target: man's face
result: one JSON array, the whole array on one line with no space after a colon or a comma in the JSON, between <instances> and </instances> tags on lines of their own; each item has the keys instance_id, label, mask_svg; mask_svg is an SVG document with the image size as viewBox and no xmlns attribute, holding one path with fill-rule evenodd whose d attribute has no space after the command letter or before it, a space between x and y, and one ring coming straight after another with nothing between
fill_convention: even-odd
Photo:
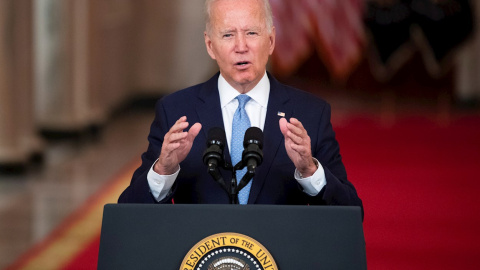
<instances>
[{"instance_id":1,"label":"man's face","mask_svg":"<svg viewBox=\"0 0 480 270\"><path fill-rule=\"evenodd\" d=\"M257 0L244 0L240 1L226 0L220 0L213 3L211 9L211 29L210 33L205 32L205 41L208 52L212 59L216 60L222 75L236 90L242 93L248 92L258 83L265 73L267 61L274 49L275 41L275 30L273 29L269 32L266 26L265 13L262 2Z\"/></svg>"}]
</instances>

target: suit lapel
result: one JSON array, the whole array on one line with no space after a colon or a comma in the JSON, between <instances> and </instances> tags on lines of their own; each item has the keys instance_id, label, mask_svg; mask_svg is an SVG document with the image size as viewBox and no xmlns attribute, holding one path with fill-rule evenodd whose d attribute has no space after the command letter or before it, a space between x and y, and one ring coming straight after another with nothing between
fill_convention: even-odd
<instances>
[{"instance_id":1,"label":"suit lapel","mask_svg":"<svg viewBox=\"0 0 480 270\"><path fill-rule=\"evenodd\" d=\"M219 127L224 129L224 125L220 103L220 99L218 89L218 81L219 73L218 73L202 85L198 94L199 101L196 106L197 114L202 125L203 134L206 140L208 136L208 132L211 128L215 127ZM226 144L224 151L225 157L228 162L230 162L230 157L228 147Z\"/></svg>"},{"instance_id":2,"label":"suit lapel","mask_svg":"<svg viewBox=\"0 0 480 270\"><path fill-rule=\"evenodd\" d=\"M279 83L279 82L268 73L270 81L270 91L264 130L263 162L256 170L256 174L253 181L248 203L254 203L262 188L276 156L279 148L283 145L283 135L280 130L279 123L280 118L279 113L284 113L288 119L292 114L292 108L288 104L289 97L284 86Z\"/></svg>"}]
</instances>

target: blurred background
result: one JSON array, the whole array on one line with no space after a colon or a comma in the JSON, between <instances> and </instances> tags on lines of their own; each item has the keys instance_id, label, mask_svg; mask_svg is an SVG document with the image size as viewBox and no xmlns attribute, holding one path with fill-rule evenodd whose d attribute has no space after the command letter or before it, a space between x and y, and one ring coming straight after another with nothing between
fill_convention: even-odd
<instances>
[{"instance_id":1,"label":"blurred background","mask_svg":"<svg viewBox=\"0 0 480 270\"><path fill-rule=\"evenodd\" d=\"M332 121L349 176L365 205L365 231L369 269L376 269L478 269L480 204L476 196L480 179L474 170L480 163L480 38L478 34L480 3L466 0L271 0L277 37L275 51L268 68L280 81L323 97L332 105ZM206 53L203 37L204 24L202 0L0 0L0 269L32 257L32 247L38 254L46 239L93 195L103 190L122 170L139 162L141 153L146 150L149 125L153 119L155 101L164 95L207 80L218 70L216 64ZM82 261L76 268L87 269L96 263ZM34 269L54 269L48 266L37 265Z\"/></svg>"}]
</instances>

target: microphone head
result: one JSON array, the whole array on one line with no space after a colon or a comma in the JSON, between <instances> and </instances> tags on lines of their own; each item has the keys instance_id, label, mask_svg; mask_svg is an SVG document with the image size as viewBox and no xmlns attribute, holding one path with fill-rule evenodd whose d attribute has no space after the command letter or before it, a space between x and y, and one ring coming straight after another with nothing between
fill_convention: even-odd
<instances>
[{"instance_id":1,"label":"microphone head","mask_svg":"<svg viewBox=\"0 0 480 270\"><path fill-rule=\"evenodd\" d=\"M250 144L257 144L261 150L263 147L263 133L261 129L257 127L251 127L246 130L243 144L245 148L246 147Z\"/></svg>"},{"instance_id":2,"label":"microphone head","mask_svg":"<svg viewBox=\"0 0 480 270\"><path fill-rule=\"evenodd\" d=\"M225 130L219 127L212 127L208 132L207 142L207 146L213 145L214 144L219 145L223 150L226 140Z\"/></svg>"}]
</instances>

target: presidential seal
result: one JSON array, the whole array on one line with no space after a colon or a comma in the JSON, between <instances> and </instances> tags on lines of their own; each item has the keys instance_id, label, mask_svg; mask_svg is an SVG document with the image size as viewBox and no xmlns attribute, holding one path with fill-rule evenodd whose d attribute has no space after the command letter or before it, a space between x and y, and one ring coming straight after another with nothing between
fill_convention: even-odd
<instances>
[{"instance_id":1,"label":"presidential seal","mask_svg":"<svg viewBox=\"0 0 480 270\"><path fill-rule=\"evenodd\" d=\"M180 270L276 270L278 269L273 258L263 245L248 236L236 233L220 233L208 237L200 241L188 252L183 261Z\"/></svg>"}]
</instances>

